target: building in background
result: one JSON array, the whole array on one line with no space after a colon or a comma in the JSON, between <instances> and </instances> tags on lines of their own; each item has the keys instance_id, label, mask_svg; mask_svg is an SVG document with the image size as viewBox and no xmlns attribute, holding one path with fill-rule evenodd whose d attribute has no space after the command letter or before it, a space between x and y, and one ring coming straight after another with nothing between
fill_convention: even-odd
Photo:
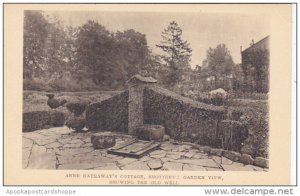
<instances>
[{"instance_id":1,"label":"building in background","mask_svg":"<svg viewBox=\"0 0 300 196\"><path fill-rule=\"evenodd\" d=\"M270 55L269 46L269 42L270 36L268 36L255 43L254 44L254 40L247 49L241 51L242 63L242 67L244 75L244 89L251 92L266 93L270 92L269 91L269 53Z\"/></svg>"}]
</instances>

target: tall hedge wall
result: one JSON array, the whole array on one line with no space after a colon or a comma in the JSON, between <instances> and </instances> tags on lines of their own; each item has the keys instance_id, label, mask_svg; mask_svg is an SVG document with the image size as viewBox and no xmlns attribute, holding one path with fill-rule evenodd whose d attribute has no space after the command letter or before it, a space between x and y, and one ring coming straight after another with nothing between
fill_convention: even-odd
<instances>
[{"instance_id":1,"label":"tall hedge wall","mask_svg":"<svg viewBox=\"0 0 300 196\"><path fill-rule=\"evenodd\" d=\"M224 115L224 111L222 107L214 106L194 101L188 98L183 97L172 92L157 86L153 87L146 87L144 90L143 110L144 108L144 124L156 124L164 126L167 134L176 139L191 139L200 144L216 146L220 143L218 136L220 135L218 127Z\"/></svg>"},{"instance_id":2,"label":"tall hedge wall","mask_svg":"<svg viewBox=\"0 0 300 196\"><path fill-rule=\"evenodd\" d=\"M89 129L93 131L110 131L127 132L128 128L128 91L124 91L108 99L89 105L86 111L86 116L87 124L86 124Z\"/></svg>"},{"instance_id":3,"label":"tall hedge wall","mask_svg":"<svg viewBox=\"0 0 300 196\"><path fill-rule=\"evenodd\" d=\"M242 123L238 121L230 120L222 120L220 124L220 129L222 133L223 143L222 141L223 147L223 148L227 150L240 151L242 147L244 142L248 137L248 131L245 124Z\"/></svg>"},{"instance_id":4,"label":"tall hedge wall","mask_svg":"<svg viewBox=\"0 0 300 196\"><path fill-rule=\"evenodd\" d=\"M57 111L33 111L31 112L24 112L23 115L23 121L22 128L23 132L26 132L33 131L45 128L47 126L52 126L56 127L63 126L65 122L65 116L63 112Z\"/></svg>"}]
</instances>

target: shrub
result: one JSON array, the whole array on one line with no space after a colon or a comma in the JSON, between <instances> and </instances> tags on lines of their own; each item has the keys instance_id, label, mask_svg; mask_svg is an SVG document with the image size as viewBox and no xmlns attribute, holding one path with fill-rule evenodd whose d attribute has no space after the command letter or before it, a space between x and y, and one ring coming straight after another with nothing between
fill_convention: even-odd
<instances>
[{"instance_id":1,"label":"shrub","mask_svg":"<svg viewBox=\"0 0 300 196\"><path fill-rule=\"evenodd\" d=\"M237 121L241 119L239 118L243 115L243 111L242 111L238 109L234 109L234 111L233 109L231 115L232 113L232 120L236 120Z\"/></svg>"},{"instance_id":2,"label":"shrub","mask_svg":"<svg viewBox=\"0 0 300 196\"><path fill-rule=\"evenodd\" d=\"M108 99L104 100L100 102L90 104L87 108L86 111L86 120L87 120L86 124L89 129L95 131L101 130L110 131L127 132L128 130L128 91L124 91Z\"/></svg>"},{"instance_id":3,"label":"shrub","mask_svg":"<svg viewBox=\"0 0 300 196\"><path fill-rule=\"evenodd\" d=\"M225 105L225 104L227 97L228 94L224 89L220 88L219 89L213 90L209 92L209 96L211 100L211 102L212 104L220 106L221 105Z\"/></svg>"},{"instance_id":4,"label":"shrub","mask_svg":"<svg viewBox=\"0 0 300 196\"><path fill-rule=\"evenodd\" d=\"M23 90L30 90L41 91L48 90L48 84L44 81L40 79L24 79L23 82Z\"/></svg>"},{"instance_id":5,"label":"shrub","mask_svg":"<svg viewBox=\"0 0 300 196\"><path fill-rule=\"evenodd\" d=\"M49 112L45 111L35 111L33 112L29 112L23 113L23 128L22 126L23 132L27 132L36 130L44 128L48 123L50 116Z\"/></svg>"},{"instance_id":6,"label":"shrub","mask_svg":"<svg viewBox=\"0 0 300 196\"><path fill-rule=\"evenodd\" d=\"M238 91L235 92L231 94L232 98L239 99L247 99L262 100L267 100L268 98L268 94L262 93L254 93L240 92L236 92Z\"/></svg>"},{"instance_id":7,"label":"shrub","mask_svg":"<svg viewBox=\"0 0 300 196\"><path fill-rule=\"evenodd\" d=\"M37 130L42 129L46 127L46 125L53 126L63 126L65 121L65 117L64 113L57 111L34 111L32 112L27 112L23 113L23 126L22 128L23 132L27 132Z\"/></svg>"},{"instance_id":8,"label":"shrub","mask_svg":"<svg viewBox=\"0 0 300 196\"><path fill-rule=\"evenodd\" d=\"M240 100L234 99L232 99L227 101L227 105L233 107L237 108L240 110L244 109L245 110L251 111L251 113L256 112L263 113L261 114L267 115L268 111L268 102L264 100L256 100L238 99Z\"/></svg>"},{"instance_id":9,"label":"shrub","mask_svg":"<svg viewBox=\"0 0 300 196\"><path fill-rule=\"evenodd\" d=\"M170 135L172 138L185 141L191 141L204 145L217 145L216 136L218 126L218 122L222 119L224 112L222 107L200 103L174 93L159 87L146 87L144 91L143 107L144 111L144 124L150 124L161 125L165 127L166 134Z\"/></svg>"},{"instance_id":10,"label":"shrub","mask_svg":"<svg viewBox=\"0 0 300 196\"><path fill-rule=\"evenodd\" d=\"M63 126L65 122L65 116L63 112L57 111L49 111L50 117L48 121L48 124L46 124L52 126L56 127Z\"/></svg>"},{"instance_id":11,"label":"shrub","mask_svg":"<svg viewBox=\"0 0 300 196\"><path fill-rule=\"evenodd\" d=\"M219 127L220 128L222 136L222 147L227 150L240 151L243 143L247 138L248 136L248 131L244 123L238 122L240 121L228 120L222 120Z\"/></svg>"},{"instance_id":12,"label":"shrub","mask_svg":"<svg viewBox=\"0 0 300 196\"><path fill-rule=\"evenodd\" d=\"M82 102L78 102L74 103L68 103L66 106L68 110L74 114L74 115L78 117L79 116L84 112L87 106L87 104Z\"/></svg>"},{"instance_id":13,"label":"shrub","mask_svg":"<svg viewBox=\"0 0 300 196\"><path fill-rule=\"evenodd\" d=\"M87 91L106 90L110 90L115 89L122 88L125 86L111 85L96 85L91 79L87 78L86 78L79 80L72 77L54 78L54 77L49 79L43 78L24 79L23 82L23 90L45 91L52 92L64 92L62 91L69 92Z\"/></svg>"},{"instance_id":14,"label":"shrub","mask_svg":"<svg viewBox=\"0 0 300 196\"><path fill-rule=\"evenodd\" d=\"M76 118L72 118L66 121L66 125L67 127L72 129L78 132L79 132L85 127L86 123L86 119L81 117L79 118L78 118L74 117Z\"/></svg>"},{"instance_id":15,"label":"shrub","mask_svg":"<svg viewBox=\"0 0 300 196\"><path fill-rule=\"evenodd\" d=\"M51 80L49 83L49 87L50 87L52 91L59 91L57 92L64 91L74 91L79 90L78 86L72 81L63 79L54 79L56 80Z\"/></svg>"},{"instance_id":16,"label":"shrub","mask_svg":"<svg viewBox=\"0 0 300 196\"><path fill-rule=\"evenodd\" d=\"M253 114L250 116L246 116L244 117L244 121L247 125L249 132L249 136L245 142L245 143L241 151L241 152L249 154L253 156L254 157L263 157L268 158L269 135L269 133L268 116L263 114L262 113L253 111Z\"/></svg>"}]
</instances>

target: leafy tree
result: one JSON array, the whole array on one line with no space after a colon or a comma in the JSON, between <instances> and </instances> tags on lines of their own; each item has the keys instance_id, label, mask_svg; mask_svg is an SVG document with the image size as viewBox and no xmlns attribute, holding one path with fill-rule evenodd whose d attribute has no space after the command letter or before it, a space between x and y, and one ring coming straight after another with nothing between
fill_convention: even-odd
<instances>
[{"instance_id":1,"label":"leafy tree","mask_svg":"<svg viewBox=\"0 0 300 196\"><path fill-rule=\"evenodd\" d=\"M154 54L152 51L149 51L148 55L147 56L146 61L141 67L140 75L141 73L141 75L149 77L150 76L158 80L158 82L163 82L166 76L164 72L165 72L166 68L163 64L162 60L159 55Z\"/></svg>"},{"instance_id":2,"label":"leafy tree","mask_svg":"<svg viewBox=\"0 0 300 196\"><path fill-rule=\"evenodd\" d=\"M67 57L72 53L71 48L67 43L67 41L69 38L65 31L64 27L58 18L54 16L46 16L43 12L39 11L24 11L24 55L23 59L24 73L24 78L43 78L44 81L48 80L51 77L57 77L61 78L65 72L69 69L68 61Z\"/></svg>"},{"instance_id":3,"label":"leafy tree","mask_svg":"<svg viewBox=\"0 0 300 196\"><path fill-rule=\"evenodd\" d=\"M244 78L243 72L241 64L238 64L234 66L232 71L233 77L233 90L238 91L239 91L243 90L243 86Z\"/></svg>"},{"instance_id":4,"label":"leafy tree","mask_svg":"<svg viewBox=\"0 0 300 196\"><path fill-rule=\"evenodd\" d=\"M94 83L98 85L108 86L115 85L110 82L115 81L122 81L124 80L122 72L123 68L121 67L118 68L114 62L115 56L115 41L113 35L103 26L96 22L92 21L88 21L88 22L80 27L78 33L76 54L78 62L81 66L81 69L88 74L87 77L91 77Z\"/></svg>"},{"instance_id":5,"label":"leafy tree","mask_svg":"<svg viewBox=\"0 0 300 196\"><path fill-rule=\"evenodd\" d=\"M23 36L24 40L23 47L23 65L24 69L23 74L23 78L27 78L38 77L43 71L44 67L43 67L45 59L44 56L44 50L48 34L49 22L45 18L41 11L33 11L26 10L24 13L24 32Z\"/></svg>"},{"instance_id":6,"label":"leafy tree","mask_svg":"<svg viewBox=\"0 0 300 196\"><path fill-rule=\"evenodd\" d=\"M220 44L215 48L210 48L208 49L206 54L206 58L203 62L203 66L202 66L204 70L210 74L208 75L214 76L215 80L215 88L218 88L218 82L220 77L225 76L232 74L233 66L234 68L234 63L231 55L225 44Z\"/></svg>"},{"instance_id":7,"label":"leafy tree","mask_svg":"<svg viewBox=\"0 0 300 196\"><path fill-rule=\"evenodd\" d=\"M67 26L65 30L66 34L65 47L67 49L65 52L65 56L66 60L68 63L70 68L71 68L70 72L73 74L76 74L77 71L79 71L78 63L76 61L76 43L78 31L78 28L74 28L70 26Z\"/></svg>"},{"instance_id":8,"label":"leafy tree","mask_svg":"<svg viewBox=\"0 0 300 196\"><path fill-rule=\"evenodd\" d=\"M175 21L172 21L168 26L167 28L163 30L162 35L162 41L157 45L156 46L163 50L164 54L165 53L162 57L170 69L170 72L168 78L168 84L173 85L177 82L181 80L182 72L182 70L190 68L189 64L192 51L190 47L188 42L183 40L182 37L182 30L179 26Z\"/></svg>"},{"instance_id":9,"label":"leafy tree","mask_svg":"<svg viewBox=\"0 0 300 196\"><path fill-rule=\"evenodd\" d=\"M54 17L53 21L50 20L50 23L47 30L48 31L48 35L45 44L44 53L45 59L46 71L45 75L48 75L49 78L56 76L61 79L64 75L69 69L69 63L68 58L70 53L72 52L71 49L67 43L67 40L70 39L67 34L63 26L60 21L57 17Z\"/></svg>"},{"instance_id":10,"label":"leafy tree","mask_svg":"<svg viewBox=\"0 0 300 196\"><path fill-rule=\"evenodd\" d=\"M61 22L59 18L53 15L49 16L40 11L25 11L24 24L24 79L29 79L24 84L30 87L31 83L35 85L36 82L41 81L51 89L61 90L80 89L81 87L85 89L98 88L113 89L122 87L127 79L136 73L152 75L158 72L160 63L156 55L152 54L148 48L146 36L132 29L121 32L113 33L109 31L102 25L94 21L89 21L77 28L66 26Z\"/></svg>"},{"instance_id":11,"label":"leafy tree","mask_svg":"<svg viewBox=\"0 0 300 196\"><path fill-rule=\"evenodd\" d=\"M117 32L115 36L116 44L116 50L115 48L116 57L115 59L118 63L123 65L126 72L126 77L127 79L134 75L135 74L140 73L142 72L142 68L147 62L147 58L149 54L149 51L145 34L142 34L132 29L128 30L123 31L125 32Z\"/></svg>"},{"instance_id":12,"label":"leafy tree","mask_svg":"<svg viewBox=\"0 0 300 196\"><path fill-rule=\"evenodd\" d=\"M195 72L199 74L202 72L202 67L201 66L197 64L195 68Z\"/></svg>"}]
</instances>

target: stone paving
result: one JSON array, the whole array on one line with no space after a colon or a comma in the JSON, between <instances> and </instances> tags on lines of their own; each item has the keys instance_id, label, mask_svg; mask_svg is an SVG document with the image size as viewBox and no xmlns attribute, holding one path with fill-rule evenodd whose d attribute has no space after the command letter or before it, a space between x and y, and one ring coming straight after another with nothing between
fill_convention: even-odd
<instances>
[{"instance_id":1,"label":"stone paving","mask_svg":"<svg viewBox=\"0 0 300 196\"><path fill-rule=\"evenodd\" d=\"M188 171L269 171L253 165L245 165L238 162L234 162L223 156L213 155L205 152L205 148L197 149L190 145L167 141L161 143L160 149L154 151L139 159L131 158L108 154L105 149L101 150L95 150L92 146L90 139L92 132L83 132L77 133L66 127L57 127L31 132L23 132L23 142L22 146L23 156L23 168L30 169L46 169L69 170L83 170L87 169L102 170L157 170ZM130 136L126 135L120 135L116 141L118 145L128 140Z\"/></svg>"}]
</instances>

